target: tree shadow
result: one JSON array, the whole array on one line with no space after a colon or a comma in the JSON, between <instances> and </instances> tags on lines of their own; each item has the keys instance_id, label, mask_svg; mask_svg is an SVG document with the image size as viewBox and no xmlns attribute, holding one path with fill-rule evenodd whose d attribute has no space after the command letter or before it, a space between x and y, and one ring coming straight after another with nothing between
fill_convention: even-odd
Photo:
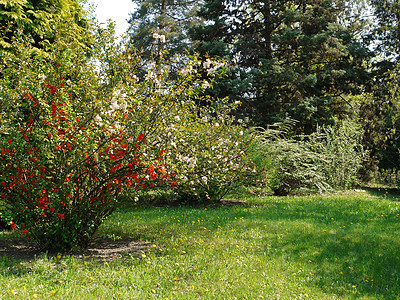
<instances>
[{"instance_id":1,"label":"tree shadow","mask_svg":"<svg viewBox=\"0 0 400 300\"><path fill-rule=\"evenodd\" d=\"M386 187L388 188L376 187L363 187L363 191L364 189L369 195L373 196L380 197L396 201L399 201L400 197L400 189L398 188L394 188Z\"/></svg>"},{"instance_id":2,"label":"tree shadow","mask_svg":"<svg viewBox=\"0 0 400 300\"><path fill-rule=\"evenodd\" d=\"M285 202L278 203L268 208L268 213L258 214L257 218L281 223L294 222L306 224L310 227L291 227L288 233L275 238L266 245L266 250L272 247L277 250L271 255L285 256L296 264L304 264L309 261L308 267L313 268L313 279L307 284L314 284L323 291L340 295L352 295L356 298L363 296L390 299L398 299L400 292L400 240L397 236L400 229L400 221L397 215L386 215L381 218L368 214L360 216L357 205L350 205L341 211L337 206L320 202L312 202L306 201L303 206L291 206Z\"/></svg>"}]
</instances>

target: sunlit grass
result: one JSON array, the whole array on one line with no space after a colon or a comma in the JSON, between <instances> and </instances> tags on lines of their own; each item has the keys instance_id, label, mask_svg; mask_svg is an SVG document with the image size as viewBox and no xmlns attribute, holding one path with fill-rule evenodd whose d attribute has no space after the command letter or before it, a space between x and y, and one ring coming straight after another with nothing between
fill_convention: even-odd
<instances>
[{"instance_id":1,"label":"sunlit grass","mask_svg":"<svg viewBox=\"0 0 400 300\"><path fill-rule=\"evenodd\" d=\"M394 196L361 192L297 197L265 197L247 196L248 205L210 208L190 208L184 207L164 208L125 206L112 216L100 229L99 234L112 237L129 237L151 242L148 250L138 257L117 258L110 262L87 262L70 256L52 257L40 256L32 261L12 261L5 257L0 260L0 299L120 299L331 299L335 298L352 299L398 299L400 294L400 269L399 204Z\"/></svg>"}]
</instances>

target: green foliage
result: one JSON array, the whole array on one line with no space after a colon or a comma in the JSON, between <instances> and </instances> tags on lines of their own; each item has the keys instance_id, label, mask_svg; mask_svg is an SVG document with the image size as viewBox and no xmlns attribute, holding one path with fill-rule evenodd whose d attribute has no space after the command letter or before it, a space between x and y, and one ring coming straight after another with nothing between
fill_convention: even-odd
<instances>
[{"instance_id":1,"label":"green foliage","mask_svg":"<svg viewBox=\"0 0 400 300\"><path fill-rule=\"evenodd\" d=\"M179 183L174 190L177 195L178 201L184 203L198 203L217 202L223 198L231 189L243 182L244 179L251 180L252 166L246 155L246 149L250 141L248 136L244 136L244 129L240 126L233 126L233 119L230 117L224 117L219 113L220 117L215 119L210 116L204 116L200 119L192 120L183 127L178 129L179 134L175 134L172 143L177 146L172 152L177 161L177 169L180 179Z\"/></svg>"},{"instance_id":2,"label":"green foliage","mask_svg":"<svg viewBox=\"0 0 400 300\"><path fill-rule=\"evenodd\" d=\"M260 129L260 142L258 151L263 152L269 157L273 157L277 167L273 172L273 177L270 183L272 190L278 195L286 195L292 192L296 192L304 190L309 190L326 191L336 189L345 189L351 187L355 182L364 154L360 145L361 137L360 129L351 122L344 122L340 125L332 126L318 127L316 132L308 136L292 137L288 136L289 131L296 124L292 121L288 121L284 123L275 125L276 128L269 128L265 130Z\"/></svg>"},{"instance_id":3,"label":"green foliage","mask_svg":"<svg viewBox=\"0 0 400 300\"><path fill-rule=\"evenodd\" d=\"M400 20L399 16L400 8L400 4L398 0L371 0L370 2L374 15L376 19L367 38L378 53L383 55L387 59L393 59L397 62L399 62L400 48L399 44L400 40Z\"/></svg>"},{"instance_id":4,"label":"green foliage","mask_svg":"<svg viewBox=\"0 0 400 300\"><path fill-rule=\"evenodd\" d=\"M1 84L2 114L7 117L5 129L0 140L1 163L0 168L2 192L1 199L11 205L14 219L12 225L36 242L41 249L54 250L65 250L86 247L91 237L103 221L113 212L124 185L133 185L143 188L145 175L152 164L153 159L160 156L160 147L145 148L145 140L151 131L151 120L153 116L143 109L128 109L127 100L115 90L116 86L106 86L94 67L86 57L86 49L71 41L75 49L63 47L64 40L59 44L55 42L54 48L46 49L46 54L40 52L35 55L30 55L30 48L16 43L13 54L3 56L3 64ZM132 108L139 103L138 99L130 98L129 104ZM138 127L135 122L141 123Z\"/></svg>"},{"instance_id":5,"label":"green foliage","mask_svg":"<svg viewBox=\"0 0 400 300\"><path fill-rule=\"evenodd\" d=\"M209 0L199 13L210 21L192 30L192 37L198 41L196 49L203 55L226 57L231 63L227 77L216 83L215 87L222 87L214 91L220 97L229 96L233 101L240 100L243 104L241 113L250 116L256 124L264 126L282 120L288 116L299 121L297 132L308 134L315 130L317 124L333 124L334 116L340 116L347 104L339 95L359 92L359 88L368 77L364 63L371 55L370 51L359 43L352 32L339 22L344 13L344 1L281 1L265 2L229 1Z\"/></svg>"},{"instance_id":6,"label":"green foliage","mask_svg":"<svg viewBox=\"0 0 400 300\"><path fill-rule=\"evenodd\" d=\"M195 14L202 2L187 0L147 0L145 1L133 0L137 7L131 15L129 22L130 26L128 33L130 37L130 42L131 46L143 50L143 56L150 60L157 58L157 51L167 50L167 57L184 55L191 47L191 41L187 34L188 28L193 26L202 22L200 18ZM163 41L153 39L154 34L161 36Z\"/></svg>"},{"instance_id":7,"label":"green foliage","mask_svg":"<svg viewBox=\"0 0 400 300\"><path fill-rule=\"evenodd\" d=\"M12 50L12 41L15 36L22 33L29 41L31 45L38 49L43 49L45 43L52 42L56 39L54 28L60 29L60 24L64 22L64 33L70 36L73 36L75 40L87 45L91 42L88 33L88 22L82 9L80 0L67 1L63 0L40 1L24 0L2 0L0 3L0 50Z\"/></svg>"}]
</instances>

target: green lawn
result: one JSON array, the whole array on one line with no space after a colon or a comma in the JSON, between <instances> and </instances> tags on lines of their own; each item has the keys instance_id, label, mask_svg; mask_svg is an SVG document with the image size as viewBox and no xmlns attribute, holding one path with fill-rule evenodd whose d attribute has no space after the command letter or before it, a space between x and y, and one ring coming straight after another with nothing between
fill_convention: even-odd
<instances>
[{"instance_id":1,"label":"green lawn","mask_svg":"<svg viewBox=\"0 0 400 300\"><path fill-rule=\"evenodd\" d=\"M110 262L85 261L69 256L58 258L41 256L32 261L25 260L14 262L5 257L0 258L0 299L226 299L400 299L400 234L399 204L395 196L365 191L338 194L295 197L270 197L240 196L250 204L243 206L209 208L162 208L131 206L123 207L101 227L99 234L117 237L134 237L141 241L151 241L150 251L138 257L117 258Z\"/></svg>"}]
</instances>

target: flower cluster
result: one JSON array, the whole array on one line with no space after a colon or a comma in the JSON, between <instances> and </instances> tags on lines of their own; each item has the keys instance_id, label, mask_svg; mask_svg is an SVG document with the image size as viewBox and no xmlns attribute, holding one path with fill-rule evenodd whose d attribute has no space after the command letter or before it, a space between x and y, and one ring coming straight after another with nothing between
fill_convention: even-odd
<instances>
[{"instance_id":1,"label":"flower cluster","mask_svg":"<svg viewBox=\"0 0 400 300\"><path fill-rule=\"evenodd\" d=\"M165 43L166 39L165 40L165 35L160 35L157 33L153 33L153 38L160 41L161 43Z\"/></svg>"}]
</instances>

